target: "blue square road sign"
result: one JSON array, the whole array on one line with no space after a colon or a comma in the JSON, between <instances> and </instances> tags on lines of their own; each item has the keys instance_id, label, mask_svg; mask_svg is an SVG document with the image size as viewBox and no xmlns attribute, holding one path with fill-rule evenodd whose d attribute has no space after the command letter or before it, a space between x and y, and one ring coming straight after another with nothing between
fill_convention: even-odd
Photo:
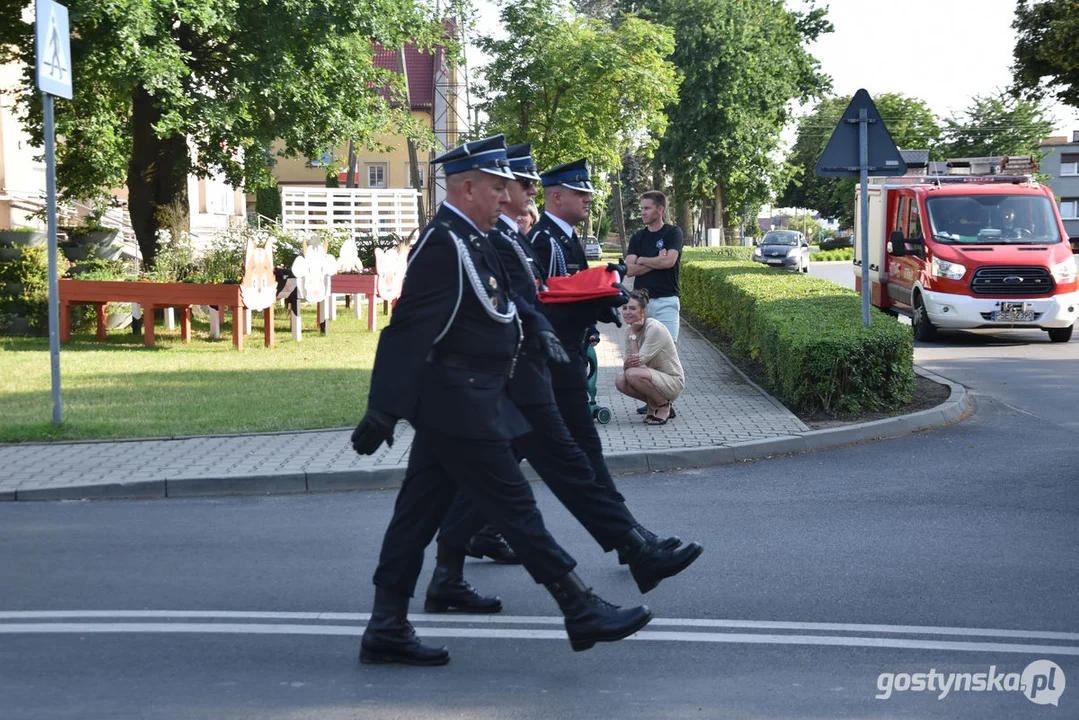
<instances>
[{"instance_id":1,"label":"blue square road sign","mask_svg":"<svg viewBox=\"0 0 1079 720\"><path fill-rule=\"evenodd\" d=\"M72 99L72 69L68 9L64 6L50 0L37 0L35 17L36 59L36 71L38 88L43 92L68 99Z\"/></svg>"}]
</instances>

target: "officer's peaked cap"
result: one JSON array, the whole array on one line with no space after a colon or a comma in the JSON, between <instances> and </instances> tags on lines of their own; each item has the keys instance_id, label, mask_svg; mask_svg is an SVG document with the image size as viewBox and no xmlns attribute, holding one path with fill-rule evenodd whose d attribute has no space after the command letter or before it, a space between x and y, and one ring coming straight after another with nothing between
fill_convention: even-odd
<instances>
[{"instance_id":1,"label":"officer's peaked cap","mask_svg":"<svg viewBox=\"0 0 1079 720\"><path fill-rule=\"evenodd\" d=\"M507 156L510 168L514 175L519 179L539 181L541 179L536 170L531 154L531 147L530 143L521 143L507 147Z\"/></svg>"},{"instance_id":2,"label":"officer's peaked cap","mask_svg":"<svg viewBox=\"0 0 1079 720\"><path fill-rule=\"evenodd\" d=\"M575 190L591 193L595 191L590 181L589 169L585 158L560 165L541 173L542 185L546 187L562 185Z\"/></svg>"},{"instance_id":3,"label":"officer's peaked cap","mask_svg":"<svg viewBox=\"0 0 1079 720\"><path fill-rule=\"evenodd\" d=\"M504 134L499 134L494 136L463 144L436 157L432 162L443 164L445 176L476 170L508 179L515 179L509 168Z\"/></svg>"}]
</instances>

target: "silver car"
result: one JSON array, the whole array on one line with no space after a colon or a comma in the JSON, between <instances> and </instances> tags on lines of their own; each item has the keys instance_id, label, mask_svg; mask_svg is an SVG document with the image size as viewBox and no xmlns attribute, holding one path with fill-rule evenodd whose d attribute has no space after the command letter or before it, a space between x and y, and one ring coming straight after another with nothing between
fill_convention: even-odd
<instances>
[{"instance_id":1,"label":"silver car","mask_svg":"<svg viewBox=\"0 0 1079 720\"><path fill-rule=\"evenodd\" d=\"M808 244L799 231L779 230L767 232L754 251L753 260L772 267L794 270L804 273L808 273L810 261L810 252Z\"/></svg>"},{"instance_id":2,"label":"silver car","mask_svg":"<svg viewBox=\"0 0 1079 720\"><path fill-rule=\"evenodd\" d=\"M584 248L586 260L600 260L602 256L602 246L596 237L590 235L585 238Z\"/></svg>"}]
</instances>

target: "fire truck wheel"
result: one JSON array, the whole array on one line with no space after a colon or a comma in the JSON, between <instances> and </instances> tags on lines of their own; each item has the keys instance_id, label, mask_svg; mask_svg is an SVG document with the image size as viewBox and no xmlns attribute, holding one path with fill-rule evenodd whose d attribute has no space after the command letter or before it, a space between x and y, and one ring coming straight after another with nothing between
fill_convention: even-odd
<instances>
[{"instance_id":1,"label":"fire truck wheel","mask_svg":"<svg viewBox=\"0 0 1079 720\"><path fill-rule=\"evenodd\" d=\"M1051 328L1047 330L1051 342L1056 343L1065 343L1070 341L1073 333L1073 326L1069 326L1065 328Z\"/></svg>"},{"instance_id":2,"label":"fire truck wheel","mask_svg":"<svg viewBox=\"0 0 1079 720\"><path fill-rule=\"evenodd\" d=\"M912 323L914 339L920 341L929 342L935 339L937 329L930 321L922 300L920 295L916 295L914 299Z\"/></svg>"}]
</instances>

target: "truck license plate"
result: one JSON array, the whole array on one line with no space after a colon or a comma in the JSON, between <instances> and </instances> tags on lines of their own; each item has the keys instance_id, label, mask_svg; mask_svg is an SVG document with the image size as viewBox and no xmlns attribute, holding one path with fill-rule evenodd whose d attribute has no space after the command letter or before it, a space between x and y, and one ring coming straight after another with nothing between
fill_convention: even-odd
<instances>
[{"instance_id":1,"label":"truck license plate","mask_svg":"<svg viewBox=\"0 0 1079 720\"><path fill-rule=\"evenodd\" d=\"M993 321L1014 322L1030 322L1035 320L1035 313L1030 303L1014 302L1001 302L1000 309L993 312L992 317Z\"/></svg>"}]
</instances>

